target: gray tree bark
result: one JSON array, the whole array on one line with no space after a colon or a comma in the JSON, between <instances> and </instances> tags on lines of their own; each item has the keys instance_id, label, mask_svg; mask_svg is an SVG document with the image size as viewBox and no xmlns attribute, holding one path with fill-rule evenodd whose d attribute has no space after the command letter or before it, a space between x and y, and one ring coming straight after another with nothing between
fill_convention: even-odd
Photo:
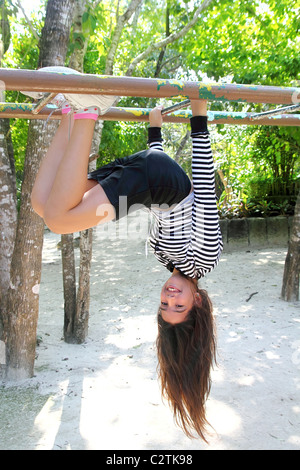
<instances>
[{"instance_id":1,"label":"gray tree bark","mask_svg":"<svg viewBox=\"0 0 300 470\"><path fill-rule=\"evenodd\" d=\"M9 121L2 119L0 121L0 208L0 340L3 340L3 316L4 312L3 308L10 281L10 274L11 260L14 247L17 222L16 189L15 176L13 163L9 156L6 137L9 126Z\"/></svg>"},{"instance_id":2,"label":"gray tree bark","mask_svg":"<svg viewBox=\"0 0 300 470\"><path fill-rule=\"evenodd\" d=\"M286 301L290 302L299 300L299 286L300 264L300 191L297 198L294 216L289 243L287 256L286 256L282 288L281 297Z\"/></svg>"},{"instance_id":3,"label":"gray tree bark","mask_svg":"<svg viewBox=\"0 0 300 470\"><path fill-rule=\"evenodd\" d=\"M12 256L10 286L6 298L4 319L4 335L6 347L6 377L10 380L17 380L32 377L34 370L37 325L39 304L39 294L44 226L43 220L36 215L31 207L30 196L39 166L57 127L57 123L48 122L45 128L43 122L33 121L30 125L29 130L22 188L21 201L14 251ZM65 61L74 8L75 0L49 0L47 4L46 18L40 41L40 49L39 66L63 65Z\"/></svg>"},{"instance_id":4,"label":"gray tree bark","mask_svg":"<svg viewBox=\"0 0 300 470\"><path fill-rule=\"evenodd\" d=\"M64 339L67 343L80 344L84 342L88 333L89 308L90 300L90 272L92 252L93 229L88 229L80 233L80 263L78 285L78 289L76 293L76 276L75 267L74 238L73 234L61 236L62 244L63 284L64 288ZM73 31L77 34L77 39L80 43L80 47L75 47L69 62L69 67L83 73L84 58L88 43L90 37L85 37L84 41L82 40L83 32L82 18L87 6L87 0L78 0L75 5L74 22L74 27ZM92 151L98 152L99 145L101 137L100 127L100 123L96 123ZM94 168L97 163L93 162ZM90 167L90 170L95 169Z\"/></svg>"}]
</instances>

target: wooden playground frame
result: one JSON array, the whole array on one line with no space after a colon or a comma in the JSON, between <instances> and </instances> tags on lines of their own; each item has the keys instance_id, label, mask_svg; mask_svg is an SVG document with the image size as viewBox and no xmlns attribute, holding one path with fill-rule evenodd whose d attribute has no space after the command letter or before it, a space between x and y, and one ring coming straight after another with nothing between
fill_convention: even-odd
<instances>
[{"instance_id":1,"label":"wooden playground frame","mask_svg":"<svg viewBox=\"0 0 300 470\"><path fill-rule=\"evenodd\" d=\"M294 126L300 126L300 114L288 114L295 110L300 109L300 88L253 85L247 85L216 83L207 84L202 82L146 78L106 76L86 74L68 74L57 72L24 70L18 69L0 69L0 85L3 90L18 91L41 92L46 93L45 97L35 104L25 103L0 103L0 118L47 119L61 119L61 112L49 104L52 98L58 93L91 94L156 98L183 99L207 99L211 101L253 103L284 105L281 113L280 108L263 113L208 111L208 121L213 124ZM148 121L150 109L146 108L135 108L113 107L106 113L98 118L102 120L125 121ZM164 122L188 122L191 115L190 111L171 110L164 117Z\"/></svg>"}]
</instances>

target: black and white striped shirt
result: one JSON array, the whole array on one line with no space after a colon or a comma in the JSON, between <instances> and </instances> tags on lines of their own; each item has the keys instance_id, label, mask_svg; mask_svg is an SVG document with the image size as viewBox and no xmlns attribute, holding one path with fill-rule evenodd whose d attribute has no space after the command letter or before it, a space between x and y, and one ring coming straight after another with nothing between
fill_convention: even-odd
<instances>
[{"instance_id":1,"label":"black and white striped shirt","mask_svg":"<svg viewBox=\"0 0 300 470\"><path fill-rule=\"evenodd\" d=\"M149 241L155 255L159 261L171 271L175 268L190 277L199 279L212 270L218 263L223 247L222 237L220 229L216 202L214 166L209 134L207 127L207 117L191 117L192 137L192 172L193 192L171 210L167 211L162 211L151 209L154 219L150 232ZM150 148L163 150L160 138L149 142Z\"/></svg>"}]
</instances>

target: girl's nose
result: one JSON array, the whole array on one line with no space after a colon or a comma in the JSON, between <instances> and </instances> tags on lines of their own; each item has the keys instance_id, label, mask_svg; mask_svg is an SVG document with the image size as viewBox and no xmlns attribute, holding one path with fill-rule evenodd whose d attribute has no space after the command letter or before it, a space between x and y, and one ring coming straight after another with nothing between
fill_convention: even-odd
<instances>
[{"instance_id":1,"label":"girl's nose","mask_svg":"<svg viewBox=\"0 0 300 470\"><path fill-rule=\"evenodd\" d=\"M175 295L175 293L173 292L167 292L167 297L169 298L173 298Z\"/></svg>"}]
</instances>

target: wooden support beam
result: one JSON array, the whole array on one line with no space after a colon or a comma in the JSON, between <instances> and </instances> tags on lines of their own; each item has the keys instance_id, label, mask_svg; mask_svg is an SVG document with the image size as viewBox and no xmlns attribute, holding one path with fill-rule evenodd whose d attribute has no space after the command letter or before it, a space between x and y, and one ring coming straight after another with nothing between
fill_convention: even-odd
<instances>
[{"instance_id":1,"label":"wooden support beam","mask_svg":"<svg viewBox=\"0 0 300 470\"><path fill-rule=\"evenodd\" d=\"M215 83L207 84L195 81L188 81L146 78L105 76L100 76L88 74L72 74L14 69L2 69L0 71L0 79L7 90L56 93L101 94L123 96L165 98L184 97L188 99L208 99L212 101L230 101L256 103L267 103L288 105L300 103L300 89L289 87L263 86Z\"/></svg>"},{"instance_id":2,"label":"wooden support beam","mask_svg":"<svg viewBox=\"0 0 300 470\"><path fill-rule=\"evenodd\" d=\"M291 115L291 114L271 116L262 118L258 121L251 118L256 113L230 112L224 112L220 111L216 112L208 111L208 120L209 124L250 125L292 126L300 126L300 114ZM61 112L53 106L49 105L45 107L37 114L31 113L36 105L25 103L21 104L17 103L0 103L0 118L46 119L61 119ZM112 107L106 114L99 117L100 120L121 121L125 121L148 122L150 109L146 108L132 108ZM176 111L171 114L164 115L164 122L187 123L191 116L191 111Z\"/></svg>"}]
</instances>

